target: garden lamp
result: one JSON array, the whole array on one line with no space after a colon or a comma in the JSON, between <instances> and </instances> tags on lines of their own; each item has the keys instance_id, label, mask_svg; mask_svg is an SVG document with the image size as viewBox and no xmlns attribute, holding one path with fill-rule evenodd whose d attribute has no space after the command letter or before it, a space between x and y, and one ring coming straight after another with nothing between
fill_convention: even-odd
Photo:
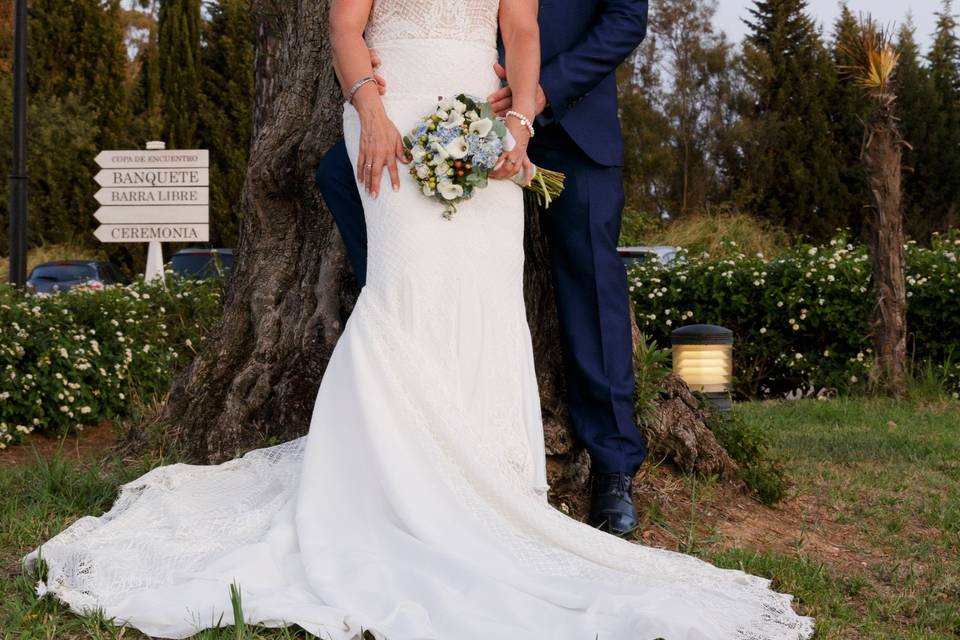
<instances>
[{"instance_id":1,"label":"garden lamp","mask_svg":"<svg viewBox=\"0 0 960 640\"><path fill-rule=\"evenodd\" d=\"M692 390L702 392L710 401L717 410L726 415L731 411L732 405L730 394L733 364L732 356L733 342L733 331L714 325L698 324L678 328L671 333L673 361L673 370Z\"/></svg>"}]
</instances>

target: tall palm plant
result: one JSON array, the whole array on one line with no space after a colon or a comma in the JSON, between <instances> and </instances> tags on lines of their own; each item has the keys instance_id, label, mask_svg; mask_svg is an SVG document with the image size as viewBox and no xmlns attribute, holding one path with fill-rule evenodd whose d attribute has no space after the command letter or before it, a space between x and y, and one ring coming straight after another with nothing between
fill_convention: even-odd
<instances>
[{"instance_id":1,"label":"tall palm plant","mask_svg":"<svg viewBox=\"0 0 960 640\"><path fill-rule=\"evenodd\" d=\"M901 176L902 150L907 144L899 132L892 78L899 56L892 43L889 31L880 27L869 17L861 20L860 32L841 44L852 63L839 67L842 74L862 88L870 99L871 109L864 122L864 136L861 157L867 177L874 212L870 224L870 248L873 284L876 301L871 320L876 357L869 377L872 391L896 397L905 396L907 388L906 310L907 304L904 265L904 239L901 197Z\"/></svg>"}]
</instances>

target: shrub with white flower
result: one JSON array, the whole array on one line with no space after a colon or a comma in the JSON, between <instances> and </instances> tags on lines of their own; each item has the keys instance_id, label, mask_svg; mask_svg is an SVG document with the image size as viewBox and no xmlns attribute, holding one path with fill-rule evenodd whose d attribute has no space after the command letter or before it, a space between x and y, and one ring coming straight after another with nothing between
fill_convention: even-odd
<instances>
[{"instance_id":1,"label":"shrub with white flower","mask_svg":"<svg viewBox=\"0 0 960 640\"><path fill-rule=\"evenodd\" d=\"M171 278L166 286L139 281L129 286L112 285L100 290L78 289L54 296L28 296L6 285L0 285L0 450L35 430L59 434L107 419L129 415L133 408L129 397L145 398L165 393L173 375L194 355L182 346L187 341L199 342L220 315L221 284L215 280L199 282Z\"/></svg>"},{"instance_id":2,"label":"shrub with white flower","mask_svg":"<svg viewBox=\"0 0 960 640\"><path fill-rule=\"evenodd\" d=\"M664 266L658 260L639 263L629 269L629 285L640 330L662 344L669 344L670 331L683 324L704 323L718 324L734 330L736 388L741 395L751 397L779 396L803 388L830 388L842 393L862 391L868 382L873 357L869 318L875 301L871 289L870 265L866 249L841 237L822 247L801 246L775 259L743 254L731 245L721 254ZM909 242L906 248L910 361L931 367L949 393L960 392L960 263L957 259L959 233L934 237L928 249ZM685 309L683 323L668 323L669 310ZM755 285L759 273L763 280L762 286Z\"/></svg>"},{"instance_id":3,"label":"shrub with white flower","mask_svg":"<svg viewBox=\"0 0 960 640\"><path fill-rule=\"evenodd\" d=\"M424 118L402 139L411 159L410 173L417 182L423 195L437 199L444 205L443 218L450 219L457 210L456 203L472 198L476 189L484 188L501 154L512 146L513 140L502 120L496 116L490 104L468 94L460 94L452 98L441 98L434 112ZM530 188L546 206L563 190L563 174L536 168ZM514 181L523 186L524 176L518 174Z\"/></svg>"}]
</instances>

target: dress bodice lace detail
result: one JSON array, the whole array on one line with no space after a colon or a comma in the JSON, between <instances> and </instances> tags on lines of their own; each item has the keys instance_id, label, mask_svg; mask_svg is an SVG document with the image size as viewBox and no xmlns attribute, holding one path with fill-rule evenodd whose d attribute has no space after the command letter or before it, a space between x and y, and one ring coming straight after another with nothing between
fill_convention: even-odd
<instances>
[{"instance_id":1,"label":"dress bodice lace detail","mask_svg":"<svg viewBox=\"0 0 960 640\"><path fill-rule=\"evenodd\" d=\"M366 39L371 46L392 41L414 39L450 39L471 42L496 47L499 0L374 0L372 11L367 24Z\"/></svg>"}]
</instances>

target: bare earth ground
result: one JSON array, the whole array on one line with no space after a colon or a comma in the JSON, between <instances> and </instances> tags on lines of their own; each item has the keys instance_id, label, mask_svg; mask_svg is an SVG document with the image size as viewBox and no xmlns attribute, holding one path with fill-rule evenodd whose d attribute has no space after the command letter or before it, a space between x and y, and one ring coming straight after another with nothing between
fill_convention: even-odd
<instances>
[{"instance_id":1,"label":"bare earth ground","mask_svg":"<svg viewBox=\"0 0 960 640\"><path fill-rule=\"evenodd\" d=\"M36 456L47 459L59 452L65 458L76 461L90 460L99 456L117 441L117 435L112 422L105 421L97 425L85 428L80 432L75 432L59 437L49 437L43 434L35 433L30 434L24 443L12 446L0 452L0 469L4 468L33 463Z\"/></svg>"}]
</instances>

